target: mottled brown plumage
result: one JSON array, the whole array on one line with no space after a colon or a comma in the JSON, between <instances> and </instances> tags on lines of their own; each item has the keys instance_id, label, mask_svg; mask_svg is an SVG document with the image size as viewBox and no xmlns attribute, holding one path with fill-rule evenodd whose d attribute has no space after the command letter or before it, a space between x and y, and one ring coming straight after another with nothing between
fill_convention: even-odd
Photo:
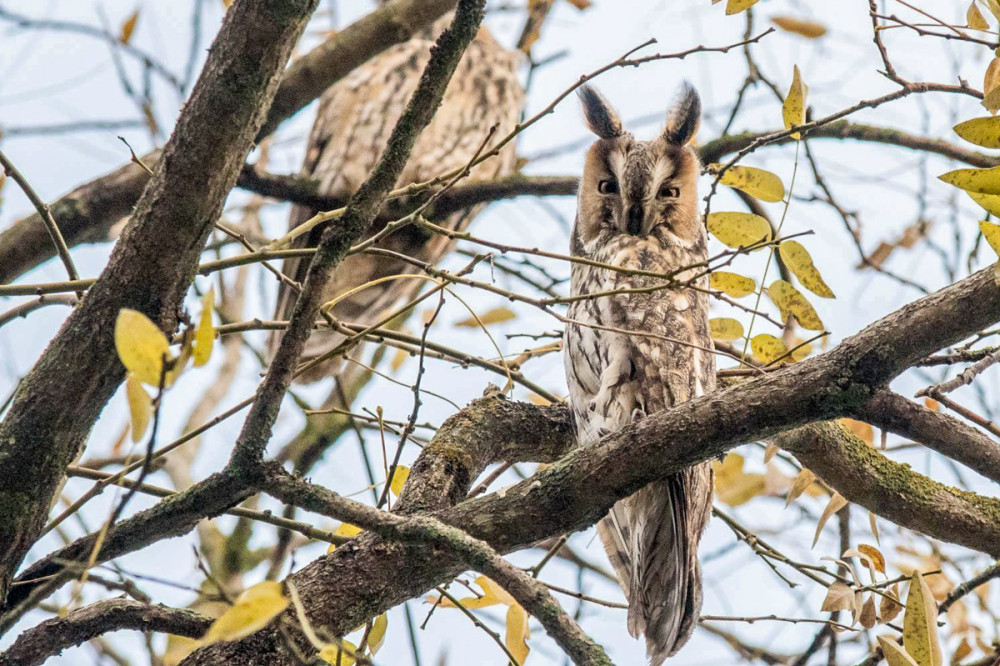
<instances>
[{"instance_id":1,"label":"mottled brown plumage","mask_svg":"<svg viewBox=\"0 0 1000 666\"><path fill-rule=\"evenodd\" d=\"M580 94L589 126L600 138L588 151L579 193L577 216L572 239L572 254L623 268L666 273L699 263L707 258L706 232L697 212L696 180L699 172L698 158L689 146L698 126L700 106L695 90L686 86L661 135L651 142L638 141L624 131L616 113L594 89L584 88ZM709 327L707 295L701 291L661 289L643 293L621 293L573 302L567 315L575 322L566 327L565 356L570 400L582 446L645 416L709 392L716 386ZM618 502L597 528L629 604L628 629L633 636L645 635L650 663L656 666L678 651L692 633L700 611L702 592L697 546L711 512L712 468L706 462L644 487L634 495ZM572 295L655 286L664 281L580 264L572 264ZM677 276L682 280L693 276L693 270Z\"/></svg>"},{"instance_id":2,"label":"mottled brown plumage","mask_svg":"<svg viewBox=\"0 0 1000 666\"><path fill-rule=\"evenodd\" d=\"M430 30L375 57L330 88L321 98L301 174L317 180L321 194L346 198L358 188L376 164L395 125L416 88L436 35L450 22L450 14L435 23ZM432 122L419 136L397 185L425 181L467 165L494 125L499 138L516 126L525 95L516 75L522 54L506 50L483 28L463 56ZM332 315L343 321L369 324L421 285L416 281L403 279L369 287L337 303ZM323 295L326 301L377 278L403 273L420 272L409 263L380 256L357 254L343 260ZM378 246L432 263L438 260L449 246L448 239L406 226L379 242ZM496 156L471 169L470 180L489 180L512 173L515 168L515 147L512 141ZM306 362L330 350L344 338L336 334L320 332L311 336L302 359ZM287 320L297 296L287 285L281 284L275 317ZM434 222L455 229L464 229L482 207L476 207ZM282 272L300 283L309 262L295 259L284 261ZM313 381L330 375L336 369L335 360L320 364L300 380ZM297 205L290 214L290 230L313 216L316 211ZM296 242L299 247L316 245L323 228L314 229ZM379 231L387 221L380 220L372 233Z\"/></svg>"}]
</instances>

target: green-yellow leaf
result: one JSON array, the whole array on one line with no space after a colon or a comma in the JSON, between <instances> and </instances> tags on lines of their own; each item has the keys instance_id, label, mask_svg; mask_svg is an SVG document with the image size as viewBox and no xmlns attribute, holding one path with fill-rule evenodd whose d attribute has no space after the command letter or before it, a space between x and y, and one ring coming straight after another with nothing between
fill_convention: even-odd
<instances>
[{"instance_id":1,"label":"green-yellow leaf","mask_svg":"<svg viewBox=\"0 0 1000 666\"><path fill-rule=\"evenodd\" d=\"M782 341L778 338L769 334L758 334L750 340L752 352L755 358L764 364L768 364L773 362L787 354L787 349Z\"/></svg>"},{"instance_id":2,"label":"green-yellow leaf","mask_svg":"<svg viewBox=\"0 0 1000 666\"><path fill-rule=\"evenodd\" d=\"M334 666L352 666L356 663L355 659L359 648L349 641L341 640L340 645L332 644L327 644L319 651L317 656L325 662Z\"/></svg>"},{"instance_id":3,"label":"green-yellow leaf","mask_svg":"<svg viewBox=\"0 0 1000 666\"><path fill-rule=\"evenodd\" d=\"M131 436L133 443L141 440L148 426L152 412L152 405L151 398L146 392L141 383L133 374L129 373L126 382L126 395L130 410Z\"/></svg>"},{"instance_id":4,"label":"green-yellow leaf","mask_svg":"<svg viewBox=\"0 0 1000 666\"><path fill-rule=\"evenodd\" d=\"M729 296L735 298L740 298L754 292L756 285L755 281L751 278L724 271L715 271L710 276L710 287L723 292Z\"/></svg>"},{"instance_id":5,"label":"green-yellow leaf","mask_svg":"<svg viewBox=\"0 0 1000 666\"><path fill-rule=\"evenodd\" d=\"M517 316L513 311L506 307L496 307L480 315L479 318L483 325L487 325L505 322L513 319ZM471 316L455 323L455 326L475 328L480 325L475 318Z\"/></svg>"},{"instance_id":6,"label":"green-yellow leaf","mask_svg":"<svg viewBox=\"0 0 1000 666\"><path fill-rule=\"evenodd\" d=\"M836 513L845 507L849 503L840 493L835 492L822 513L819 519L812 544L814 548L826 522Z\"/></svg>"},{"instance_id":7,"label":"green-yellow leaf","mask_svg":"<svg viewBox=\"0 0 1000 666\"><path fill-rule=\"evenodd\" d=\"M120 30L119 41L123 44L129 44L135 29L139 15L139 11L135 10L123 23Z\"/></svg>"},{"instance_id":8,"label":"green-yellow leaf","mask_svg":"<svg viewBox=\"0 0 1000 666\"><path fill-rule=\"evenodd\" d=\"M256 632L268 624L289 605L289 600L283 595L281 584L274 581L264 581L247 589L238 597L233 606L228 609L210 626L203 639L204 644L236 640Z\"/></svg>"},{"instance_id":9,"label":"green-yellow leaf","mask_svg":"<svg viewBox=\"0 0 1000 666\"><path fill-rule=\"evenodd\" d=\"M967 194L979 205L985 210L996 217L1000 218L1000 195L985 194L976 192L971 192L967 191Z\"/></svg>"},{"instance_id":10,"label":"green-yellow leaf","mask_svg":"<svg viewBox=\"0 0 1000 666\"><path fill-rule=\"evenodd\" d=\"M814 264L811 255L802 244L794 240L780 242L779 253L782 260L792 273L796 276L803 286L819 296L825 298L834 298L834 294L830 288L825 282Z\"/></svg>"},{"instance_id":11,"label":"green-yellow leaf","mask_svg":"<svg viewBox=\"0 0 1000 666\"><path fill-rule=\"evenodd\" d=\"M715 340L725 342L729 342L741 338L744 332L743 326L738 320L730 318L711 318L709 322L711 337Z\"/></svg>"},{"instance_id":12,"label":"green-yellow leaf","mask_svg":"<svg viewBox=\"0 0 1000 666\"><path fill-rule=\"evenodd\" d=\"M520 605L515 603L509 607L506 616L506 625L505 644L508 650L515 658L518 664L523 666L530 650L526 640L529 636L528 615Z\"/></svg>"},{"instance_id":13,"label":"green-yellow leaf","mask_svg":"<svg viewBox=\"0 0 1000 666\"><path fill-rule=\"evenodd\" d=\"M815 39L821 37L826 34L827 28L822 24L789 16L773 16L770 21L783 30L789 32L811 39Z\"/></svg>"},{"instance_id":14,"label":"green-yellow leaf","mask_svg":"<svg viewBox=\"0 0 1000 666\"><path fill-rule=\"evenodd\" d=\"M967 27L976 30L987 30L990 26L979 9L976 0L972 0L967 10Z\"/></svg>"},{"instance_id":15,"label":"green-yellow leaf","mask_svg":"<svg viewBox=\"0 0 1000 666\"><path fill-rule=\"evenodd\" d=\"M782 107L782 118L786 129L805 124L807 87L801 80L799 69L796 64L793 68L793 77L791 85ZM801 138L801 133L793 132L790 136L797 141Z\"/></svg>"},{"instance_id":16,"label":"green-yellow leaf","mask_svg":"<svg viewBox=\"0 0 1000 666\"><path fill-rule=\"evenodd\" d=\"M783 200L785 193L784 185L778 176L768 171L754 167L734 166L726 170L720 179L721 183L741 190L758 199L769 202L778 202Z\"/></svg>"},{"instance_id":17,"label":"green-yellow leaf","mask_svg":"<svg viewBox=\"0 0 1000 666\"><path fill-rule=\"evenodd\" d=\"M904 616L903 641L906 652L911 656L918 666L942 666L942 653L938 637L937 616L937 605L929 587L918 570L913 572L906 602L906 610Z\"/></svg>"},{"instance_id":18,"label":"green-yellow leaf","mask_svg":"<svg viewBox=\"0 0 1000 666\"><path fill-rule=\"evenodd\" d=\"M355 537L363 531L360 527L347 523L341 523L341 525L333 532L334 536L341 537L347 539ZM336 548L338 544L331 543L328 548L327 553L332 553Z\"/></svg>"},{"instance_id":19,"label":"green-yellow leaf","mask_svg":"<svg viewBox=\"0 0 1000 666\"><path fill-rule=\"evenodd\" d=\"M977 192L987 194L1000 194L1000 166L988 169L960 169L951 171L941 175L939 179L958 188L971 192Z\"/></svg>"},{"instance_id":20,"label":"green-yellow leaf","mask_svg":"<svg viewBox=\"0 0 1000 666\"><path fill-rule=\"evenodd\" d=\"M397 496L401 495L404 486L410 473L410 468L402 465L398 465L393 473L390 487L393 493Z\"/></svg>"},{"instance_id":21,"label":"green-yellow leaf","mask_svg":"<svg viewBox=\"0 0 1000 666\"><path fill-rule=\"evenodd\" d=\"M767 220L761 216L750 213L732 212L709 213L706 224L710 233L727 246L733 248L748 247L771 239L771 227Z\"/></svg>"},{"instance_id":22,"label":"green-yellow leaf","mask_svg":"<svg viewBox=\"0 0 1000 666\"><path fill-rule=\"evenodd\" d=\"M728 0L726 10L726 14L731 15L739 13L748 9L758 2L758 0Z\"/></svg>"},{"instance_id":23,"label":"green-yellow leaf","mask_svg":"<svg viewBox=\"0 0 1000 666\"><path fill-rule=\"evenodd\" d=\"M383 645L387 628L387 614L382 612L375 620L368 636L367 642L368 650L371 655L375 655Z\"/></svg>"},{"instance_id":24,"label":"green-yellow leaf","mask_svg":"<svg viewBox=\"0 0 1000 666\"><path fill-rule=\"evenodd\" d=\"M119 311L115 326L115 344L118 355L124 367L143 383L159 387L164 357L168 355L169 344L165 335L147 316L135 310L124 308Z\"/></svg>"},{"instance_id":25,"label":"green-yellow leaf","mask_svg":"<svg viewBox=\"0 0 1000 666\"><path fill-rule=\"evenodd\" d=\"M984 237L994 252L1000 255L1000 225L984 221L980 221L979 224L980 229Z\"/></svg>"},{"instance_id":26,"label":"green-yellow leaf","mask_svg":"<svg viewBox=\"0 0 1000 666\"><path fill-rule=\"evenodd\" d=\"M883 636L878 636L877 639L887 662L888 666L919 666L915 660L891 637Z\"/></svg>"},{"instance_id":27,"label":"green-yellow leaf","mask_svg":"<svg viewBox=\"0 0 1000 666\"><path fill-rule=\"evenodd\" d=\"M822 322L812 306L801 292L796 289L791 283L780 279L774 281L767 289L767 293L776 306L781 310L782 318L786 319L789 314L793 316L804 329L822 331L824 327Z\"/></svg>"},{"instance_id":28,"label":"green-yellow leaf","mask_svg":"<svg viewBox=\"0 0 1000 666\"><path fill-rule=\"evenodd\" d=\"M963 139L977 145L988 148L1000 148L1000 118L992 116L971 119L955 125L953 129Z\"/></svg>"},{"instance_id":29,"label":"green-yellow leaf","mask_svg":"<svg viewBox=\"0 0 1000 666\"><path fill-rule=\"evenodd\" d=\"M215 336L215 330L212 319L212 312L214 308L214 285L204 295L202 299L202 310L198 326L195 335L193 354L193 363L195 367L204 365L209 359L213 348Z\"/></svg>"}]
</instances>

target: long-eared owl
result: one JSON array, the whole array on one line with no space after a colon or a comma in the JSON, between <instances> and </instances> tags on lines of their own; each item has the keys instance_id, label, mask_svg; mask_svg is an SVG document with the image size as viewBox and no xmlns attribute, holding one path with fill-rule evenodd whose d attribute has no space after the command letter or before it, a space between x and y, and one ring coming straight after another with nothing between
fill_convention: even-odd
<instances>
[{"instance_id":1,"label":"long-eared owl","mask_svg":"<svg viewBox=\"0 0 1000 666\"><path fill-rule=\"evenodd\" d=\"M327 90L321 98L301 174L316 180L320 194L347 199L363 182L377 162L420 79L436 36L445 29L453 16L451 12L414 37L373 58ZM420 134L398 182L399 186L428 180L465 166L484 142L491 127L496 126L493 142L515 129L523 106L524 92L516 74L523 54L503 48L483 27L462 57L432 122ZM418 288L422 283L407 279L386 281L363 289L337 303L332 313L339 320L367 325ZM342 261L324 292L325 301L379 278L420 270L409 263L382 255L354 254ZM384 237L376 246L433 264L448 250L449 239L410 225ZM510 142L497 155L472 168L469 180L490 180L515 172L515 142ZM308 362L335 347L344 337L331 332L314 332L301 359ZM464 229L483 206L478 206L431 221L452 229ZM287 320L297 295L284 283L279 288L276 317ZM284 262L281 272L299 282L303 281L309 260L291 259ZM318 365L299 379L312 382L330 375L336 368L336 359ZM295 205L290 216L289 230L303 223L318 211ZM316 246L323 228L317 228L297 240L296 247ZM372 234L381 230L387 222L384 218L376 222Z\"/></svg>"},{"instance_id":2,"label":"long-eared owl","mask_svg":"<svg viewBox=\"0 0 1000 666\"><path fill-rule=\"evenodd\" d=\"M579 91L587 124L598 137L587 154L578 197L578 209L571 241L571 254L625 270L619 271L578 263L572 264L572 296L613 292L571 303L565 337L565 356L570 402L574 413L579 443L584 446L645 416L714 390L715 371L709 330L707 292L690 289L648 289L666 282L634 271L668 273L706 260L708 239L697 209L696 181L701 167L690 144L699 125L700 103L697 93L686 84L661 134L653 141L640 141L624 130L617 114L597 91L586 86ZM705 462L653 483L615 504L597 529L629 604L627 629L635 638L644 633L651 665L656 666L686 643L697 622L703 597L697 546L710 515L713 478L711 465ZM696 269L679 273L678 281L694 278ZM702 277L694 285L708 287Z\"/></svg>"}]
</instances>

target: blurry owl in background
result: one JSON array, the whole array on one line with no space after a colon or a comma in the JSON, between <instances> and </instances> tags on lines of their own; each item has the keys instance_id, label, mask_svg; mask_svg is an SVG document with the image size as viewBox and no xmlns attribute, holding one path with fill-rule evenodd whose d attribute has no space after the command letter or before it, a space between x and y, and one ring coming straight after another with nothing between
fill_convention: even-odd
<instances>
[{"instance_id":1,"label":"blurry owl in background","mask_svg":"<svg viewBox=\"0 0 1000 666\"><path fill-rule=\"evenodd\" d=\"M585 86L580 92L586 121L598 138L587 154L578 196L578 210L571 241L571 254L626 269L665 273L707 260L707 236L697 208L696 182L701 167L690 144L699 126L700 102L696 91L685 85L661 135L651 141L639 141L623 129L617 114L597 91ZM716 385L706 290L658 289L639 293L620 293L572 302L565 337L565 359L570 400L580 445L587 445L647 415L711 392ZM713 473L709 463L702 463L650 484L615 505L597 529L629 604L627 629L635 638L644 633L651 665L657 666L683 646L697 625L702 599L702 582L696 549L711 512ZM571 284L572 296L657 286L662 280L573 263ZM676 276L681 281L695 276L696 269ZM707 277L701 277L695 285L707 288Z\"/></svg>"},{"instance_id":2,"label":"blurry owl in background","mask_svg":"<svg viewBox=\"0 0 1000 666\"><path fill-rule=\"evenodd\" d=\"M364 181L378 161L395 126L419 82L436 36L448 26L453 16L451 12L408 41L384 51L332 86L321 98L300 175L317 181L319 194L347 199ZM516 75L524 55L504 48L482 27L461 59L432 122L420 134L396 186L402 186L431 179L467 165L495 125L494 141L515 129L524 103L524 91ZM413 279L390 280L366 288L338 302L331 313L338 321L371 325L392 306L399 305L422 284ZM361 253L344 258L324 292L324 302L371 281L393 275L420 272L413 264L383 255L368 255ZM412 225L397 230L378 242L376 246L433 264L449 249L450 240ZM515 172L515 142L510 142L497 154L472 169L468 180L492 180ZM301 360L305 363L331 350L345 338L335 332L313 332ZM460 231L484 208L480 205L432 221L436 224ZM287 284L280 284L275 318L289 319L297 295ZM309 259L291 259L285 261L281 272L300 283L304 280ZM337 359L318 364L298 380L315 382L336 372ZM303 206L293 207L288 226L291 230L319 212ZM316 247L322 232L322 225L296 240L295 247ZM385 218L376 221L372 235L385 228ZM271 342L272 352L279 336L274 335Z\"/></svg>"}]
</instances>

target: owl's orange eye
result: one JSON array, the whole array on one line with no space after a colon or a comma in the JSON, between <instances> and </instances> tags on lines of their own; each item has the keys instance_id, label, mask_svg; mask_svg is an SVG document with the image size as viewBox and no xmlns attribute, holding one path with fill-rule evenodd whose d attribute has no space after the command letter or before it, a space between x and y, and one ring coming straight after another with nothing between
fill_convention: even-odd
<instances>
[{"instance_id":1,"label":"owl's orange eye","mask_svg":"<svg viewBox=\"0 0 1000 666\"><path fill-rule=\"evenodd\" d=\"M619 190L617 181L610 179L599 180L597 191L602 194L617 194Z\"/></svg>"},{"instance_id":2,"label":"owl's orange eye","mask_svg":"<svg viewBox=\"0 0 1000 666\"><path fill-rule=\"evenodd\" d=\"M678 198L680 193L679 188L670 186L664 182L659 188L657 193L657 197L662 198Z\"/></svg>"}]
</instances>

